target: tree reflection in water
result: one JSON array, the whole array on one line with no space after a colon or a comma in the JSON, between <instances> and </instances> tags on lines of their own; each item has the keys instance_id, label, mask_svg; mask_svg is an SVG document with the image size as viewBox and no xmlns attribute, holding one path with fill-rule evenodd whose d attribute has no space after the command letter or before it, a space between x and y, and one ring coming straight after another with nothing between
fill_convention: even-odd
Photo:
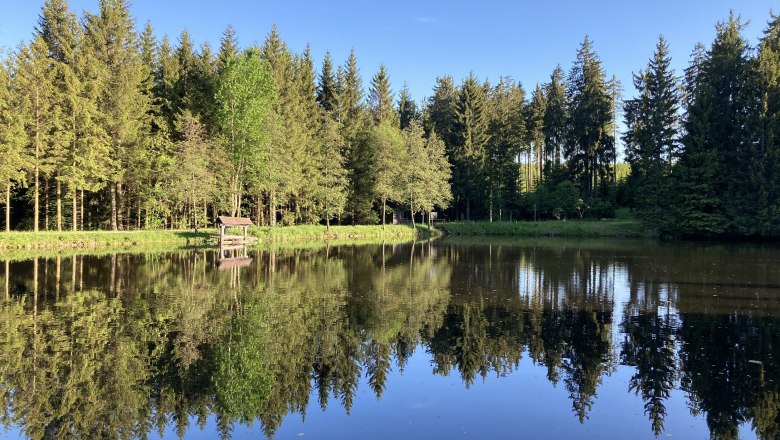
<instances>
[{"instance_id":1,"label":"tree reflection in water","mask_svg":"<svg viewBox=\"0 0 780 440\"><path fill-rule=\"evenodd\" d=\"M26 437L142 438L172 427L183 437L192 419L202 428L213 415L223 437L230 437L233 426L259 421L266 436L273 437L287 413L305 414L311 398L324 409L335 399L350 413L362 375L378 399L386 392L389 372L403 369L417 349L429 354L434 375L458 374L468 389L479 377L512 375L524 357L547 369L547 379L568 391L575 418L586 424L603 378L622 366L634 369L626 390L641 397L652 433L662 434L671 392L680 388L686 395L692 415L704 414L713 438L736 438L739 426L749 422L760 439L780 437L780 366L777 361L780 277L777 251L759 247L677 246L545 241L520 244L446 240L421 243L276 249L256 252L251 267L217 271L215 251L192 251L157 254L70 255L9 262L2 267L4 293L0 311L0 390L3 399L2 424L21 427ZM737 267L740 260L754 263Z\"/></svg>"}]
</instances>

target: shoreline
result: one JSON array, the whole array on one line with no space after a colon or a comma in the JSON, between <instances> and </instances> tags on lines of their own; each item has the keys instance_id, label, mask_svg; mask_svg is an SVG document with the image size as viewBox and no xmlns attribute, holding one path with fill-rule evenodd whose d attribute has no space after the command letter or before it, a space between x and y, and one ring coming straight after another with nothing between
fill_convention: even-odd
<instances>
[{"instance_id":1,"label":"shoreline","mask_svg":"<svg viewBox=\"0 0 780 440\"><path fill-rule=\"evenodd\" d=\"M443 236L541 237L654 238L637 220L559 221L551 220L536 222L455 222L437 224L431 231L424 225L387 225L385 230L379 225L331 226L330 230L320 225L307 225L276 227L251 227L248 231L249 236L257 238L260 245L310 241L317 242L338 240L342 241L393 238L406 238L410 239ZM169 245L179 247L194 247L210 245L217 229L200 229L197 234L192 230L110 231L43 231L39 232L23 231L0 232L0 253L19 250L59 250L144 248L150 245Z\"/></svg>"}]
</instances>

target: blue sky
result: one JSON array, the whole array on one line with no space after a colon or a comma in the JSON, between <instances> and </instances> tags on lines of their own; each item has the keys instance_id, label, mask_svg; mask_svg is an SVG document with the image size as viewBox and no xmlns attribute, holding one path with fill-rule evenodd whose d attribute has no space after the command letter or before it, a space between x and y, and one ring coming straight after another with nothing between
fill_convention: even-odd
<instances>
[{"instance_id":1,"label":"blue sky","mask_svg":"<svg viewBox=\"0 0 780 440\"><path fill-rule=\"evenodd\" d=\"M241 45L262 41L275 22L291 50L300 51L310 42L318 67L326 50L330 50L337 64L345 60L351 47L355 49L366 86L382 62L387 65L395 92L407 81L415 99L430 95L436 76L451 74L458 81L473 71L479 78L493 81L506 74L522 82L529 92L537 82L545 82L558 62L568 71L584 34L589 34L610 75L614 73L623 82L626 97L632 95L631 73L645 66L660 33L669 40L674 65L680 74L696 41L712 42L716 21L727 19L730 8L750 22L744 33L753 45L766 25L773 2L769 0L731 1L711 0L595 1L428 1L424 0L385 2L352 1L160 0L134 0L131 9L139 26L151 20L159 37L168 33L175 40L185 26L198 43L206 41L216 48L222 32L229 23L236 27ZM0 47L12 47L31 36L43 0L2 0L0 4ZM97 10L97 0L71 0L71 8L78 13Z\"/></svg>"}]
</instances>

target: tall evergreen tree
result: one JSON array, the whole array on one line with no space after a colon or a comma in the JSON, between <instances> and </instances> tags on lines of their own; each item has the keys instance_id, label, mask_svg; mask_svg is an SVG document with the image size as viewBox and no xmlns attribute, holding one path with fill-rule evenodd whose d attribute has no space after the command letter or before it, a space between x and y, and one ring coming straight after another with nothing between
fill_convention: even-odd
<instances>
[{"instance_id":1,"label":"tall evergreen tree","mask_svg":"<svg viewBox=\"0 0 780 440\"><path fill-rule=\"evenodd\" d=\"M330 114L336 111L338 105L337 100L337 79L333 70L332 58L329 52L326 52L322 65L322 69L318 77L317 96L317 101L324 110Z\"/></svg>"},{"instance_id":2,"label":"tall evergreen tree","mask_svg":"<svg viewBox=\"0 0 780 440\"><path fill-rule=\"evenodd\" d=\"M375 123L379 123L383 121L394 121L397 116L393 104L393 94L388 73L385 65L381 64L379 70L372 79L369 91L368 101L368 105Z\"/></svg>"},{"instance_id":3,"label":"tall evergreen tree","mask_svg":"<svg viewBox=\"0 0 780 440\"><path fill-rule=\"evenodd\" d=\"M488 103L489 117L488 129L489 135L489 140L486 145L485 176L487 191L486 208L489 220L492 221L495 213L499 213L499 219L509 212L511 206L516 200L520 190L519 186L521 179L517 162L517 158L521 154L526 136L525 117L523 113L525 97L525 92L521 85L507 77L502 77L496 86L490 90Z\"/></svg>"},{"instance_id":4,"label":"tall evergreen tree","mask_svg":"<svg viewBox=\"0 0 780 440\"><path fill-rule=\"evenodd\" d=\"M145 116L151 103L143 92L143 85L145 78L144 66L140 58L134 22L129 11L129 6L126 0L100 0L98 14L87 14L85 19L86 31L85 42L95 57L101 69L102 89L98 101L103 129L108 134L111 148L110 157L113 168L109 175L109 195L111 203L110 225L114 231L123 227L122 212L130 206L123 189L126 170L133 168L133 163L138 157L146 133Z\"/></svg>"},{"instance_id":5,"label":"tall evergreen tree","mask_svg":"<svg viewBox=\"0 0 780 440\"><path fill-rule=\"evenodd\" d=\"M220 72L225 67L231 58L239 55L239 47L236 32L232 25L228 25L226 29L223 32L218 53L216 62L217 68Z\"/></svg>"},{"instance_id":6,"label":"tall evergreen tree","mask_svg":"<svg viewBox=\"0 0 780 440\"><path fill-rule=\"evenodd\" d=\"M748 55L749 47L741 35L742 23L732 14L727 22L719 23L715 40L703 59L693 58L700 66L694 64L686 75L694 83L686 85L690 95L685 126L684 147L679 163L677 192L681 200L676 202L677 214L675 222L677 231L686 234L716 234L728 231L751 234L759 232L753 220L764 203L764 194L754 173L756 154L752 139L751 120L756 113L749 74L752 68Z\"/></svg>"},{"instance_id":7,"label":"tall evergreen tree","mask_svg":"<svg viewBox=\"0 0 780 440\"><path fill-rule=\"evenodd\" d=\"M550 178L554 174L558 173L562 164L562 156L565 149L565 143L567 132L567 123L568 119L566 89L566 80L563 69L558 65L554 70L550 78L550 82L545 85L545 99L546 103L543 121L544 142L546 150L545 154L547 158L546 162L549 166L545 170L546 178Z\"/></svg>"},{"instance_id":8,"label":"tall evergreen tree","mask_svg":"<svg viewBox=\"0 0 780 440\"><path fill-rule=\"evenodd\" d=\"M602 183L611 181L613 172L612 165L615 152L615 142L611 128L611 124L613 120L611 99L601 61L592 48L590 39L586 36L577 53L577 57L569 75L568 84L568 132L565 153L572 176L588 199L597 198L599 188Z\"/></svg>"},{"instance_id":9,"label":"tall evergreen tree","mask_svg":"<svg viewBox=\"0 0 780 440\"><path fill-rule=\"evenodd\" d=\"M759 153L762 159L766 200L766 206L759 223L759 229L763 235L778 235L780 231L780 187L780 16L773 14L760 42L758 50L758 59L756 65L756 87L758 91L760 120L756 138L758 143Z\"/></svg>"},{"instance_id":10,"label":"tall evergreen tree","mask_svg":"<svg viewBox=\"0 0 780 440\"><path fill-rule=\"evenodd\" d=\"M4 227L6 232L11 230L11 193L13 186L25 184L25 172L31 163L24 124L24 119L19 111L19 91L15 90L12 74L14 67L12 63L13 58L9 57L0 67L0 157L4 158L0 164L0 189L4 192L3 202L5 206Z\"/></svg>"},{"instance_id":11,"label":"tall evergreen tree","mask_svg":"<svg viewBox=\"0 0 780 440\"><path fill-rule=\"evenodd\" d=\"M399 94L397 113L399 116L399 124L401 129L403 130L415 123L419 122L420 116L416 103L412 98L407 85L405 82Z\"/></svg>"},{"instance_id":12,"label":"tall evergreen tree","mask_svg":"<svg viewBox=\"0 0 780 440\"><path fill-rule=\"evenodd\" d=\"M489 137L488 126L489 122L485 87L477 79L473 72L463 82L457 95L454 112L455 118L451 159L453 163L453 195L459 211L467 220L471 220L472 203L484 196L484 169L486 154L486 147Z\"/></svg>"},{"instance_id":13,"label":"tall evergreen tree","mask_svg":"<svg viewBox=\"0 0 780 440\"><path fill-rule=\"evenodd\" d=\"M635 205L638 211L647 224L657 228L665 228L669 223L671 191L670 183L673 164L678 154L678 139L680 98L678 93L679 85L670 64L669 49L665 39L661 36L645 71L634 74L634 85L640 96L627 102L625 110L627 131L624 137L627 159L631 166L631 178L635 193Z\"/></svg>"},{"instance_id":14,"label":"tall evergreen tree","mask_svg":"<svg viewBox=\"0 0 780 440\"><path fill-rule=\"evenodd\" d=\"M80 38L80 29L75 15L69 11L67 0L49 0L44 4L38 23L38 33L47 46L50 63L52 86L52 119L50 141L47 151L47 173L47 180L54 180L56 188L55 198L56 202L56 229L62 231L63 219L62 197L63 193L62 182L72 180L63 174L64 168L73 161L69 159L75 149L75 103L79 85L75 70L76 51Z\"/></svg>"},{"instance_id":15,"label":"tall evergreen tree","mask_svg":"<svg viewBox=\"0 0 780 440\"><path fill-rule=\"evenodd\" d=\"M53 106L52 102L54 95L52 72L49 68L48 49L44 39L39 34L33 40L29 46L22 46L19 51L15 77L20 100L20 106L19 111L23 118L32 158L31 166L33 189L33 230L37 232L40 226L40 198L41 172L47 170L46 155L50 141L50 136L53 117Z\"/></svg>"},{"instance_id":16,"label":"tall evergreen tree","mask_svg":"<svg viewBox=\"0 0 780 440\"><path fill-rule=\"evenodd\" d=\"M531 100L528 105L526 111L527 142L526 155L526 159L525 186L528 191L532 191L540 181L542 176L542 170L546 168L544 158L546 149L545 144L545 135L544 118L547 106L547 98L541 86L537 85L532 95Z\"/></svg>"}]
</instances>

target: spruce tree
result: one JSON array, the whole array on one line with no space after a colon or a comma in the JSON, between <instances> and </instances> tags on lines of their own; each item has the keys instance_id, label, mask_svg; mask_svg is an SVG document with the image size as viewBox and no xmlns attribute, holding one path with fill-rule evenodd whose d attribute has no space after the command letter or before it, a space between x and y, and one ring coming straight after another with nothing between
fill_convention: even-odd
<instances>
[{"instance_id":1,"label":"spruce tree","mask_svg":"<svg viewBox=\"0 0 780 440\"><path fill-rule=\"evenodd\" d=\"M520 178L518 166L516 159L521 152L526 136L525 116L523 112L525 97L525 92L521 85L508 77L502 77L496 86L490 90L488 106L489 110L489 140L486 145L485 176L487 188L486 208L488 215L488 220L492 221L496 212L502 219L504 214L508 214L511 206L518 200Z\"/></svg>"},{"instance_id":2,"label":"spruce tree","mask_svg":"<svg viewBox=\"0 0 780 440\"><path fill-rule=\"evenodd\" d=\"M332 58L329 52L326 52L322 65L322 69L318 77L317 96L317 101L322 108L331 115L336 110L338 105L337 100L337 79L333 70Z\"/></svg>"},{"instance_id":3,"label":"spruce tree","mask_svg":"<svg viewBox=\"0 0 780 440\"><path fill-rule=\"evenodd\" d=\"M565 154L572 177L588 200L597 199L600 187L603 183L612 181L612 165L615 154L615 142L611 128L613 119L611 98L600 59L592 49L590 39L586 36L577 53L577 57L568 77L568 129Z\"/></svg>"},{"instance_id":4,"label":"spruce tree","mask_svg":"<svg viewBox=\"0 0 780 440\"><path fill-rule=\"evenodd\" d=\"M567 132L568 115L567 111L566 80L563 69L558 64L551 75L550 82L545 85L545 98L546 104L543 122L544 141L548 166L544 169L546 179L560 173Z\"/></svg>"},{"instance_id":5,"label":"spruce tree","mask_svg":"<svg viewBox=\"0 0 780 440\"><path fill-rule=\"evenodd\" d=\"M232 25L228 25L222 35L222 36L216 62L217 70L220 71L224 68L232 57L238 56L239 52L239 49L237 37L235 30Z\"/></svg>"},{"instance_id":6,"label":"spruce tree","mask_svg":"<svg viewBox=\"0 0 780 440\"><path fill-rule=\"evenodd\" d=\"M129 201L125 197L124 188L126 171L132 168L134 161L140 156L147 128L144 123L146 114L151 103L143 92L143 83L145 79L144 67L139 54L137 37L126 0L100 0L98 15L88 14L85 19L86 27L85 42L95 57L101 69L100 76L104 79L98 103L98 108L102 117L100 122L109 137L111 149L109 157L112 167L109 177L109 195L111 203L110 225L114 231L123 227L122 215L124 210L129 210Z\"/></svg>"},{"instance_id":7,"label":"spruce tree","mask_svg":"<svg viewBox=\"0 0 780 440\"><path fill-rule=\"evenodd\" d=\"M0 66L0 155L3 159L0 163L0 189L4 194L2 202L5 206L4 227L6 231L10 231L11 219L11 192L13 187L25 184L25 170L29 168L31 160L27 146L27 138L24 128L24 117L19 111L19 91L15 87L12 77L14 71L13 58L9 56L7 60Z\"/></svg>"},{"instance_id":8,"label":"spruce tree","mask_svg":"<svg viewBox=\"0 0 780 440\"><path fill-rule=\"evenodd\" d=\"M684 148L680 162L680 187L678 191L682 199L677 205L679 214L675 224L683 234L715 234L728 231L741 234L756 234L760 232L756 220L766 200L757 163L760 159L753 141L757 105L751 83L752 62L748 55L749 47L741 34L742 24L732 13L728 21L717 25L715 39L696 75L690 104L687 109L686 133L683 139Z\"/></svg>"},{"instance_id":9,"label":"spruce tree","mask_svg":"<svg viewBox=\"0 0 780 440\"><path fill-rule=\"evenodd\" d=\"M489 137L486 92L484 85L480 84L473 72L463 82L458 92L455 103L452 155L453 169L453 193L457 207L466 220L471 220L471 211L473 203L485 196L484 171L486 155L486 147Z\"/></svg>"},{"instance_id":10,"label":"spruce tree","mask_svg":"<svg viewBox=\"0 0 780 440\"><path fill-rule=\"evenodd\" d=\"M50 141L46 155L46 172L47 180L54 180L56 188L55 198L56 202L56 229L62 231L63 219L62 201L63 193L62 183L70 180L63 172L64 168L72 162L72 153L75 148L75 102L80 87L75 69L76 51L80 38L80 29L75 15L69 11L67 1L63 0L49 0L44 3L39 19L37 31L47 46L50 63L52 86L52 112Z\"/></svg>"},{"instance_id":11,"label":"spruce tree","mask_svg":"<svg viewBox=\"0 0 780 440\"><path fill-rule=\"evenodd\" d=\"M372 78L369 92L368 101L368 105L375 123L379 123L383 121L394 121L397 117L393 104L393 94L387 70L385 65L381 63L379 71Z\"/></svg>"},{"instance_id":12,"label":"spruce tree","mask_svg":"<svg viewBox=\"0 0 780 440\"><path fill-rule=\"evenodd\" d=\"M773 14L758 47L758 59L755 67L757 71L755 75L757 92L759 99L759 124L756 137L760 151L759 154L763 163L762 170L764 177L764 190L766 194L766 206L759 222L759 229L763 235L777 236L780 232L780 184L780 16Z\"/></svg>"},{"instance_id":13,"label":"spruce tree","mask_svg":"<svg viewBox=\"0 0 780 440\"><path fill-rule=\"evenodd\" d=\"M678 154L678 137L680 100L678 92L679 85L672 69L668 46L665 39L661 36L645 71L634 74L634 85L640 96L627 102L625 111L627 132L624 137L627 159L631 166L631 179L634 190L635 206L639 214L648 225L654 228L665 229L669 224L671 189L669 185L672 177L672 166Z\"/></svg>"},{"instance_id":14,"label":"spruce tree","mask_svg":"<svg viewBox=\"0 0 780 440\"><path fill-rule=\"evenodd\" d=\"M48 58L48 49L44 39L39 34L33 40L29 46L22 46L19 51L15 77L20 100L20 113L23 117L32 158L31 166L33 190L33 231L38 232L40 225L40 199L41 173L47 171L46 155L48 151L53 117L53 104L54 90L52 72Z\"/></svg>"},{"instance_id":15,"label":"spruce tree","mask_svg":"<svg viewBox=\"0 0 780 440\"><path fill-rule=\"evenodd\" d=\"M397 112L399 116L399 124L401 129L403 130L416 123L420 122L420 114L418 110L416 102L412 98L407 85L405 81L404 84L399 94L398 107Z\"/></svg>"}]
</instances>

